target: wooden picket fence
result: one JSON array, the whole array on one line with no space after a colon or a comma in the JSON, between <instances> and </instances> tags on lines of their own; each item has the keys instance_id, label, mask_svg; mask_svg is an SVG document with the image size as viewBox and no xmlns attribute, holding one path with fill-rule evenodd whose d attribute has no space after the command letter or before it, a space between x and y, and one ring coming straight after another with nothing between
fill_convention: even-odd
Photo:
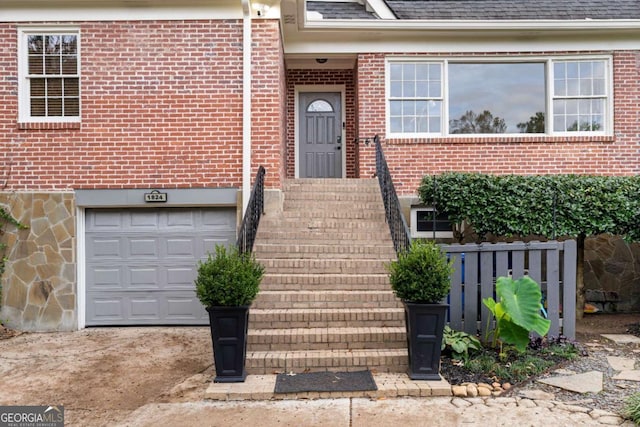
<instances>
[{"instance_id":1,"label":"wooden picket fence","mask_svg":"<svg viewBox=\"0 0 640 427\"><path fill-rule=\"evenodd\" d=\"M563 336L575 340L576 298L576 265L577 245L573 239L561 242L555 241L541 242L537 241L505 243L455 244L440 245L453 258L454 271L452 276L449 300L449 323L452 328L474 334L479 333L483 336L493 320L491 312L482 303L482 299L489 297L495 298L495 285L497 277L510 276L516 279L527 275L540 284L543 295L544 308L543 313L551 322L549 336Z\"/></svg>"}]
</instances>

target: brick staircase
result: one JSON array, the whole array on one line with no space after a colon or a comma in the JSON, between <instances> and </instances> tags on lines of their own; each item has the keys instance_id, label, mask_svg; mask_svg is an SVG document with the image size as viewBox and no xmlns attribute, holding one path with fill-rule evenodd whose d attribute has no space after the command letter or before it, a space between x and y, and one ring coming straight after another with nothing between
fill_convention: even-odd
<instances>
[{"instance_id":1,"label":"brick staircase","mask_svg":"<svg viewBox=\"0 0 640 427\"><path fill-rule=\"evenodd\" d=\"M260 292L250 311L247 363L247 371L251 374L268 374L286 372L336 371L369 369L379 372L405 372L407 367L406 339L403 307L391 291L385 266L395 255L387 224L377 181L354 179L287 180L284 185L284 204L282 214L262 217L254 248L257 259L267 268Z\"/></svg>"}]
</instances>

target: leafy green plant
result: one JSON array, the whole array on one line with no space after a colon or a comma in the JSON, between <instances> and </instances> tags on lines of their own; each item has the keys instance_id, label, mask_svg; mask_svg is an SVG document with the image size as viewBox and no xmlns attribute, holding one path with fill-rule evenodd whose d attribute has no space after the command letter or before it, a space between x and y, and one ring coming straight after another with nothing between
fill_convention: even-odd
<instances>
[{"instance_id":1,"label":"leafy green plant","mask_svg":"<svg viewBox=\"0 0 640 427\"><path fill-rule=\"evenodd\" d=\"M463 331L454 330L447 325L444 328L442 346L442 350L451 354L452 358L466 362L469 358L470 354L474 351L480 350L482 346L481 342L474 336Z\"/></svg>"},{"instance_id":2,"label":"leafy green plant","mask_svg":"<svg viewBox=\"0 0 640 427\"><path fill-rule=\"evenodd\" d=\"M395 295L404 301L416 303L439 303L448 295L450 287L450 276L452 272L452 263L444 252L432 241L423 242L413 241L409 249L399 254L397 260L391 262L388 266L390 282Z\"/></svg>"},{"instance_id":3,"label":"leafy green plant","mask_svg":"<svg viewBox=\"0 0 640 427\"><path fill-rule=\"evenodd\" d=\"M625 404L623 410L622 415L633 422L637 425L640 425L640 392L636 392L630 396L625 400Z\"/></svg>"},{"instance_id":4,"label":"leafy green plant","mask_svg":"<svg viewBox=\"0 0 640 427\"><path fill-rule=\"evenodd\" d=\"M579 350L572 344L561 346L554 344L549 344L543 349L535 349L527 348L525 352L520 352L513 349L507 350L501 354L491 349L483 348L471 357L464 363L463 368L469 372L488 379L493 378L502 382L507 381L513 383L518 383L545 372L550 368L577 356ZM566 349L558 350L558 347L566 347Z\"/></svg>"},{"instance_id":5,"label":"leafy green plant","mask_svg":"<svg viewBox=\"0 0 640 427\"><path fill-rule=\"evenodd\" d=\"M264 273L264 267L255 260L254 256L250 253L240 254L236 247L227 248L222 245L215 245L215 256L210 253L207 260L198 263L198 274L195 282L197 295L204 307L221 306L241 306L250 305L257 295L262 277Z\"/></svg>"},{"instance_id":6,"label":"leafy green plant","mask_svg":"<svg viewBox=\"0 0 640 427\"><path fill-rule=\"evenodd\" d=\"M483 299L483 303L492 313L495 318L495 328L492 333L494 347L500 340L500 344L505 343L514 345L521 352L525 351L529 341L530 332L535 332L542 336L546 335L550 326L550 321L541 316L542 298L540 287L531 277L526 276L516 280L505 277L498 277L496 285L496 292L500 302L496 302L492 297Z\"/></svg>"}]
</instances>

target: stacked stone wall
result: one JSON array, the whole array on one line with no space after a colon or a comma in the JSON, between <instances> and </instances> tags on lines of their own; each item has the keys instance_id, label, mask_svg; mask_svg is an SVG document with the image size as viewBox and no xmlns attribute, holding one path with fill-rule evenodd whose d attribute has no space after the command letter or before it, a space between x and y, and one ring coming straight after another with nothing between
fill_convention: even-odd
<instances>
[{"instance_id":1,"label":"stacked stone wall","mask_svg":"<svg viewBox=\"0 0 640 427\"><path fill-rule=\"evenodd\" d=\"M7 322L11 327L31 331L72 330L77 328L77 317L76 304L77 294L75 242L76 238L74 193L53 193L35 192L33 193L0 193L0 202L15 218L28 227L22 231L8 226L1 240L8 245L5 256L7 257L6 270L2 280L2 320Z\"/></svg>"},{"instance_id":2,"label":"stacked stone wall","mask_svg":"<svg viewBox=\"0 0 640 427\"><path fill-rule=\"evenodd\" d=\"M640 311L640 243L628 243L618 236L600 235L586 240L585 247L584 279L587 302L591 303L600 310L608 312L617 311Z\"/></svg>"}]
</instances>

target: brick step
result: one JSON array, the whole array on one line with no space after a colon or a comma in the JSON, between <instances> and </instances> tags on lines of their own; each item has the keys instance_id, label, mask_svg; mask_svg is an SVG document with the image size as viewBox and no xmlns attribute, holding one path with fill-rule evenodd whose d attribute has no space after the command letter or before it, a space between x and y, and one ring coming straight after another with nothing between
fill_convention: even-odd
<instances>
[{"instance_id":1,"label":"brick step","mask_svg":"<svg viewBox=\"0 0 640 427\"><path fill-rule=\"evenodd\" d=\"M337 370L356 370L369 369L380 372L405 372L407 365L406 334L404 324L404 309L391 290L385 264L396 258L385 217L377 179L297 179L283 181L284 200L282 213L262 218L254 249L256 257L266 268L260 292L250 311L250 324L247 363L248 373L259 374Z\"/></svg>"},{"instance_id":2,"label":"brick step","mask_svg":"<svg viewBox=\"0 0 640 427\"><path fill-rule=\"evenodd\" d=\"M298 230L294 229L284 230L276 230L263 228L261 227L258 231L256 236L257 242L262 243L266 241L273 243L279 242L284 243L293 240L300 242L312 242L315 244L321 244L348 245L354 242L369 242L370 244L376 242L382 242L386 243L391 241L390 234L387 227L376 231L348 231L346 230L329 232L318 230Z\"/></svg>"},{"instance_id":3,"label":"brick step","mask_svg":"<svg viewBox=\"0 0 640 427\"><path fill-rule=\"evenodd\" d=\"M359 189L355 188L351 191L345 192L336 192L335 189L326 192L320 191L290 191L285 193L285 200L290 201L294 201L317 202L321 201L330 202L339 202L347 204L354 202L369 202L382 203L382 200L380 192L371 192L373 191L361 192Z\"/></svg>"},{"instance_id":4,"label":"brick step","mask_svg":"<svg viewBox=\"0 0 640 427\"><path fill-rule=\"evenodd\" d=\"M288 192L304 191L313 192L319 192L323 191L330 192L347 192L356 189L362 190L362 192L380 192L378 179L353 179L349 178L337 179L304 179L286 179L283 183L283 191Z\"/></svg>"},{"instance_id":5,"label":"brick step","mask_svg":"<svg viewBox=\"0 0 640 427\"><path fill-rule=\"evenodd\" d=\"M331 309L354 308L362 309L369 308L397 308L402 307L400 300L396 298L392 291L346 291L342 290L330 291L311 291L305 290L279 291L261 290L253 304L253 308L264 309L287 309L326 308Z\"/></svg>"},{"instance_id":6,"label":"brick step","mask_svg":"<svg viewBox=\"0 0 640 427\"><path fill-rule=\"evenodd\" d=\"M272 243L256 243L254 246L254 252L257 258L291 258L304 259L309 258L313 259L326 258L347 258L351 259L357 257L360 259L395 259L396 255L392 244L383 245L377 244L343 245L327 245Z\"/></svg>"},{"instance_id":7,"label":"brick step","mask_svg":"<svg viewBox=\"0 0 640 427\"><path fill-rule=\"evenodd\" d=\"M379 229L386 226L386 222L382 220L351 219L347 218L342 219L334 218L315 218L303 219L301 218L271 217L260 220L260 226L273 231L280 230L289 230L293 229L300 230L324 230L333 232L333 230L355 230L362 231Z\"/></svg>"},{"instance_id":8,"label":"brick step","mask_svg":"<svg viewBox=\"0 0 640 427\"><path fill-rule=\"evenodd\" d=\"M285 195L285 199L283 203L283 210L286 211L307 209L308 210L322 210L326 211L341 210L345 211L353 209L354 210L379 210L384 208L382 200L372 201L337 202L335 201L309 200L288 200Z\"/></svg>"},{"instance_id":9,"label":"brick step","mask_svg":"<svg viewBox=\"0 0 640 427\"><path fill-rule=\"evenodd\" d=\"M282 291L298 291L304 289L310 291L334 291L338 290L345 291L364 291L368 290L377 291L389 291L391 288L387 274L280 274L266 273L263 277L260 287L261 290Z\"/></svg>"},{"instance_id":10,"label":"brick step","mask_svg":"<svg viewBox=\"0 0 640 427\"><path fill-rule=\"evenodd\" d=\"M404 312L403 308L375 308L353 309L256 309L252 307L249 313L250 317L249 326L256 329L297 328L346 327L405 327Z\"/></svg>"},{"instance_id":11,"label":"brick step","mask_svg":"<svg viewBox=\"0 0 640 427\"><path fill-rule=\"evenodd\" d=\"M247 339L247 350L252 351L286 351L309 350L356 349L388 349L399 348L406 345L406 327L343 327L309 328L265 329L249 329Z\"/></svg>"},{"instance_id":12,"label":"brick step","mask_svg":"<svg viewBox=\"0 0 640 427\"><path fill-rule=\"evenodd\" d=\"M295 373L329 371L353 371L369 369L375 372L406 372L408 364L408 354L405 344L404 348L390 349L379 349L357 350L346 349L328 350L280 351L247 351L246 367L248 374L259 375L279 373Z\"/></svg>"},{"instance_id":13,"label":"brick step","mask_svg":"<svg viewBox=\"0 0 640 427\"><path fill-rule=\"evenodd\" d=\"M283 274L287 273L292 274L300 273L315 274L383 274L387 272L385 264L391 260L369 259L292 259L288 258L266 259L257 258L256 260L265 267L266 273Z\"/></svg>"},{"instance_id":14,"label":"brick step","mask_svg":"<svg viewBox=\"0 0 640 427\"><path fill-rule=\"evenodd\" d=\"M384 210L382 209L370 210L360 210L360 211L348 209L336 210L304 210L306 209L282 211L281 215L282 217L290 219L340 219L363 220L367 220L378 221L382 223L386 223ZM263 219L268 217L266 215Z\"/></svg>"}]
</instances>

